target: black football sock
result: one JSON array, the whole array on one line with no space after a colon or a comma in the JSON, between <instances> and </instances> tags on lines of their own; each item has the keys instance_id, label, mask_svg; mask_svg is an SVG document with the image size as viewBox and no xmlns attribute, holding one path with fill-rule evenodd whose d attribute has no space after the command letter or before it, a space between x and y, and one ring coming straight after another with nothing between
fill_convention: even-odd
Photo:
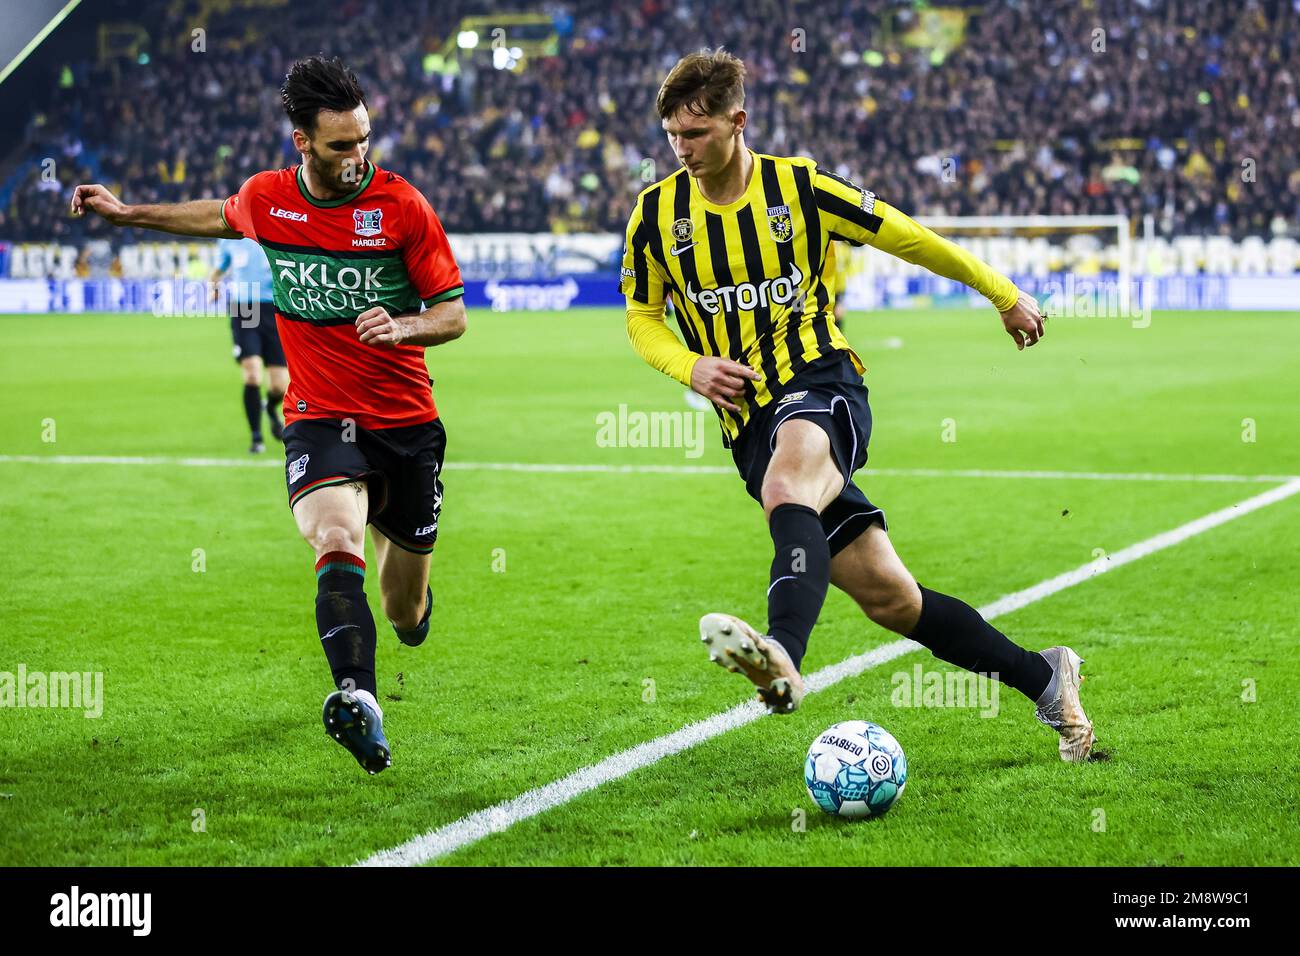
<instances>
[{"instance_id":1,"label":"black football sock","mask_svg":"<svg viewBox=\"0 0 1300 956\"><path fill-rule=\"evenodd\" d=\"M258 385L244 384L243 399L247 420L254 439L260 438L261 434L260 422L262 410L260 389Z\"/></svg>"},{"instance_id":2,"label":"black football sock","mask_svg":"<svg viewBox=\"0 0 1300 956\"><path fill-rule=\"evenodd\" d=\"M992 676L1037 702L1053 676L1051 665L1038 653L1021 648L982 618L978 611L956 598L920 586L922 597L920 617L909 638L925 646L939 659L973 672Z\"/></svg>"},{"instance_id":3,"label":"black football sock","mask_svg":"<svg viewBox=\"0 0 1300 956\"><path fill-rule=\"evenodd\" d=\"M786 503L773 508L769 521L769 528L775 547L768 592L768 632L789 654L796 668L800 666L809 638L825 599L830 579L830 556L828 543L818 513L805 505Z\"/></svg>"},{"instance_id":4,"label":"black football sock","mask_svg":"<svg viewBox=\"0 0 1300 956\"><path fill-rule=\"evenodd\" d=\"M267 403L266 410L269 418L273 424L279 424L279 417L281 412L284 394L280 392L269 390L266 396Z\"/></svg>"},{"instance_id":5,"label":"black football sock","mask_svg":"<svg viewBox=\"0 0 1300 956\"><path fill-rule=\"evenodd\" d=\"M330 665L336 686L342 689L364 690L377 696L375 669L376 635L375 625L364 591L364 560L347 552L335 551L324 554L317 562L318 594L316 600L316 618L322 645Z\"/></svg>"}]
</instances>

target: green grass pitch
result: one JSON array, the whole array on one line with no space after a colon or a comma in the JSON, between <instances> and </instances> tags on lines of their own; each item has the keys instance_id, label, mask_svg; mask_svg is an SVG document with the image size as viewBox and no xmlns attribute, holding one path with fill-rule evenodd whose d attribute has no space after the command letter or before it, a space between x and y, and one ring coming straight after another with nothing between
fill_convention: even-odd
<instances>
[{"instance_id":1,"label":"green grass pitch","mask_svg":"<svg viewBox=\"0 0 1300 956\"><path fill-rule=\"evenodd\" d=\"M0 433L0 672L102 672L103 716L56 708L0 708L0 865L348 864L725 709L748 697L744 680L708 664L695 627L701 613L724 609L763 624L770 545L760 512L734 473L673 469L731 464L707 412L705 449L602 447L597 417L617 410L690 412L682 388L644 366L627 345L617 309L556 314L472 314L465 338L427 353L449 439L445 507L432 573L437 603L431 639L419 650L399 646L368 587L379 626L379 680L394 768L372 779L322 733L318 712L330 678L314 632L312 554L295 535L274 446L263 468L180 464L181 459L246 459L247 437L225 319L106 315L2 317ZM892 706L892 674L944 666L920 650L811 696L795 716L757 720L441 858L439 864L1171 864L1296 864L1298 644L1295 640L1300 494L1035 603L997 621L1016 641L1034 648L1069 642L1086 658L1084 699L1110 761L1067 767L1027 702L1007 691L995 718L972 709ZM1300 475L1300 420L1294 380L1300 330L1295 313L1157 313L1148 329L1114 319L1057 319L1040 347L1018 354L990 310L851 314L848 334L867 362L875 424L865 489L888 513L895 545L921 581L979 606L1283 483L960 475L965 470ZM884 724L906 748L911 776L901 802L882 819L851 823L822 816L802 788L802 756L816 733L854 717ZM808 671L893 640L833 591L811 642ZM660 472L497 470L492 462L673 466ZM158 463L32 463L25 456L153 456Z\"/></svg>"}]
</instances>

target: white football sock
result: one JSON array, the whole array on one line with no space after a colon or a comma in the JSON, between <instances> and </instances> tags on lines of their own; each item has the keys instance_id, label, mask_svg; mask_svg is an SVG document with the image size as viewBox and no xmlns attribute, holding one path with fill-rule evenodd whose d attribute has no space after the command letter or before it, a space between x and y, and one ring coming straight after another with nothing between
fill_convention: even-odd
<instances>
[{"instance_id":1,"label":"white football sock","mask_svg":"<svg viewBox=\"0 0 1300 956\"><path fill-rule=\"evenodd\" d=\"M379 705L374 695L365 690L358 689L352 692L353 696L363 701L371 707L378 715L382 722L383 716L382 708Z\"/></svg>"}]
</instances>

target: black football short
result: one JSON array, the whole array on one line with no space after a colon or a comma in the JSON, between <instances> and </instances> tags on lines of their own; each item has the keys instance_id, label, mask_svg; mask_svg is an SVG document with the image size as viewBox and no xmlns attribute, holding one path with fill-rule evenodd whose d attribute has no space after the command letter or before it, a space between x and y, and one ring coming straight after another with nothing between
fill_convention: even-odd
<instances>
[{"instance_id":1,"label":"black football short","mask_svg":"<svg viewBox=\"0 0 1300 956\"><path fill-rule=\"evenodd\" d=\"M285 366L286 362L278 334L274 303L267 301L261 303L232 305L231 328L234 345L233 354L237 362L251 356L261 356L266 366Z\"/></svg>"},{"instance_id":2,"label":"black football short","mask_svg":"<svg viewBox=\"0 0 1300 956\"><path fill-rule=\"evenodd\" d=\"M753 414L740 435L732 444L733 459L751 497L761 502L762 483L774 451L777 431L784 422L796 417L814 422L828 434L833 457L846 482L843 491L820 515L833 557L875 522L887 529L885 516L851 480L853 473L865 464L872 423L867 388L847 355L839 353L816 360L775 391L771 401Z\"/></svg>"},{"instance_id":3,"label":"black football short","mask_svg":"<svg viewBox=\"0 0 1300 956\"><path fill-rule=\"evenodd\" d=\"M368 522L400 548L417 553L431 553L435 543L443 493L440 475L446 444L445 430L440 420L414 425L370 430L338 419L298 420L285 428L286 477L291 510L302 497L318 489L361 479L367 482L369 498Z\"/></svg>"}]
</instances>

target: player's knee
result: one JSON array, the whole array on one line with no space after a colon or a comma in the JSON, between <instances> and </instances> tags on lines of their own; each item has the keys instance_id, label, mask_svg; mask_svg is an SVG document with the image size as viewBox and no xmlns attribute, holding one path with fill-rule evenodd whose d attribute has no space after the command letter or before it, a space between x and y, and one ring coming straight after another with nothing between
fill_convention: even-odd
<instances>
[{"instance_id":1,"label":"player's knee","mask_svg":"<svg viewBox=\"0 0 1300 956\"><path fill-rule=\"evenodd\" d=\"M313 528L307 538L318 556L334 551L346 551L350 553L360 553L363 546L364 529L354 529L337 522L325 522Z\"/></svg>"},{"instance_id":2,"label":"player's knee","mask_svg":"<svg viewBox=\"0 0 1300 956\"><path fill-rule=\"evenodd\" d=\"M783 504L796 504L806 506L820 513L829 503L839 491L834 475L817 477L810 479L801 477L797 479L770 472L761 489L761 498L765 513L770 518L773 510Z\"/></svg>"},{"instance_id":3,"label":"player's knee","mask_svg":"<svg viewBox=\"0 0 1300 956\"><path fill-rule=\"evenodd\" d=\"M877 588L872 588L860 597L859 602L869 619L880 626L897 633L905 635L911 632L919 619L921 604L919 588L911 581L899 579Z\"/></svg>"},{"instance_id":4,"label":"player's knee","mask_svg":"<svg viewBox=\"0 0 1300 956\"><path fill-rule=\"evenodd\" d=\"M809 487L807 482L798 481L780 474L769 473L761 489L762 502L765 512L769 517L774 509L784 504L799 504L816 509L819 502L815 490Z\"/></svg>"},{"instance_id":5,"label":"player's knee","mask_svg":"<svg viewBox=\"0 0 1300 956\"><path fill-rule=\"evenodd\" d=\"M768 516L778 506L788 503L796 503L795 490L790 483L783 479L770 477L764 482L761 493L763 507Z\"/></svg>"}]
</instances>

